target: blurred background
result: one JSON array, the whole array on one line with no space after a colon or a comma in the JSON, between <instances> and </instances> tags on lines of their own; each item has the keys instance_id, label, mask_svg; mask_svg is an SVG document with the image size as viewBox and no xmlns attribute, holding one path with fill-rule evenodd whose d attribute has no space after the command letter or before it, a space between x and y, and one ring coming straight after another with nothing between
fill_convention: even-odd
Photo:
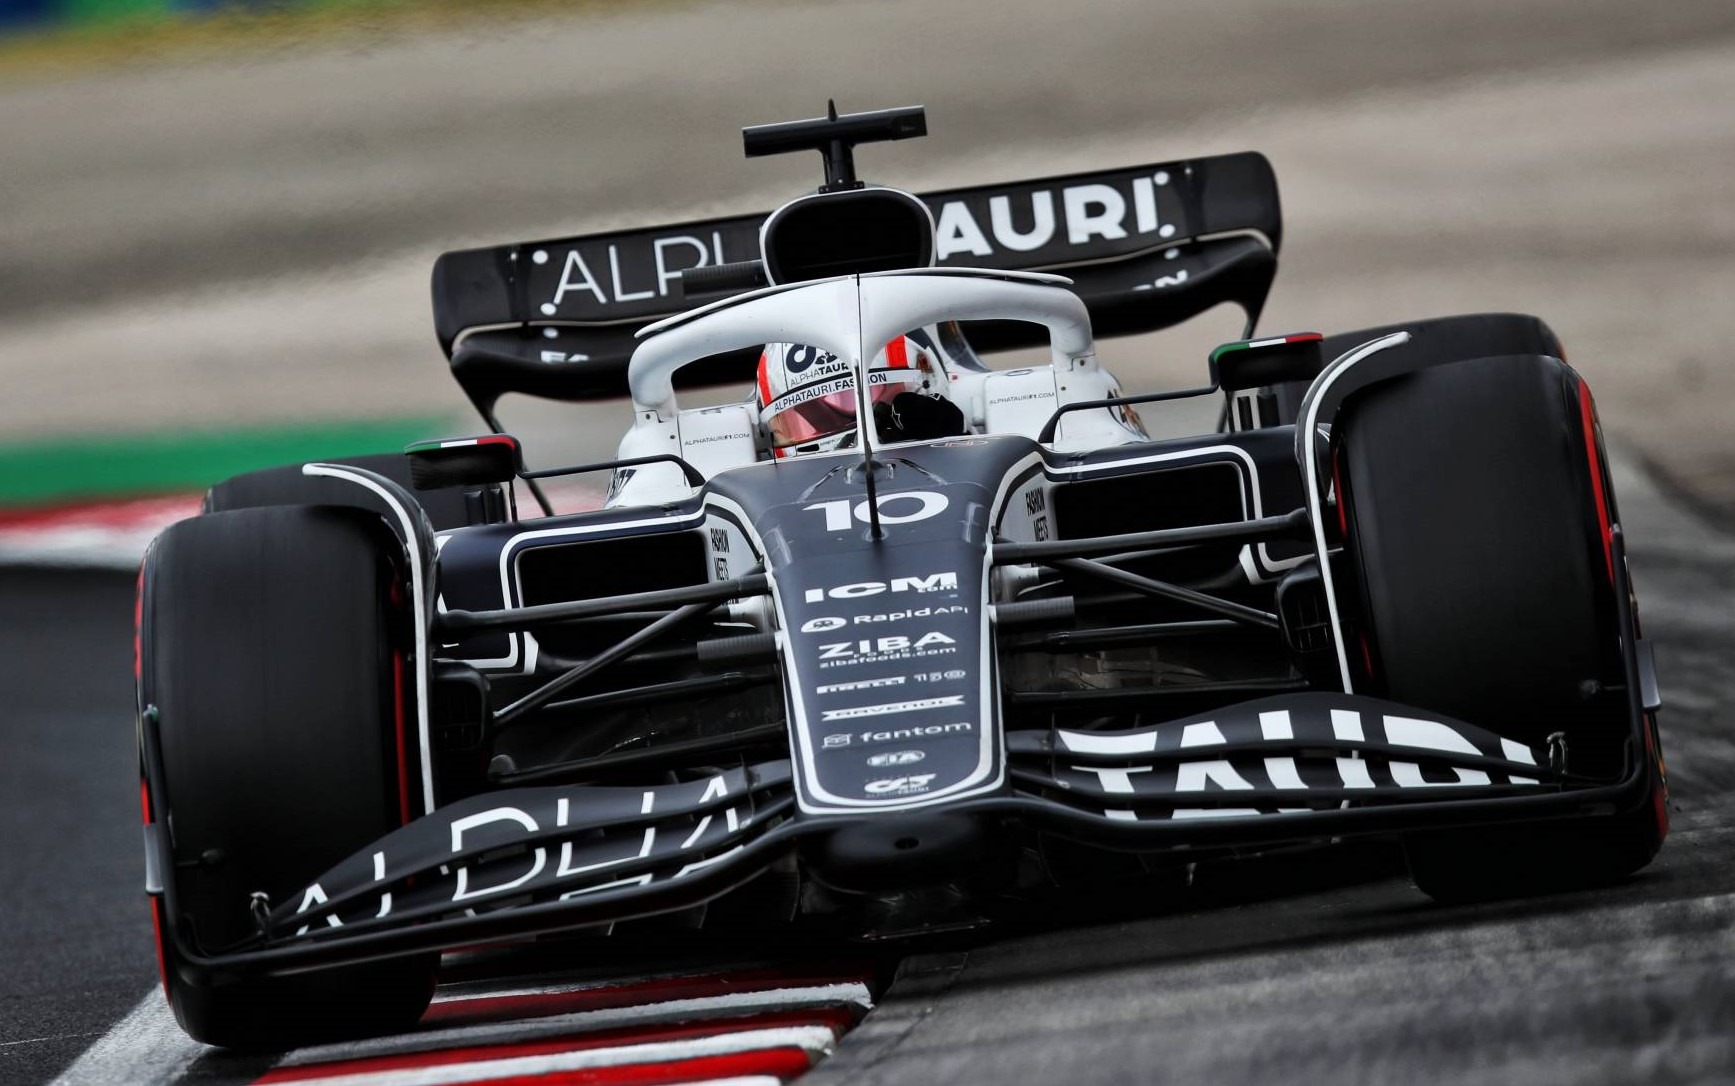
<instances>
[{"instance_id":1,"label":"blurred background","mask_svg":"<svg viewBox=\"0 0 1735 1086\"><path fill-rule=\"evenodd\" d=\"M1428 0L853 0L509 0L339 0L243 4L199 0L0 0L0 505L189 489L254 463L399 446L414 437L476 430L434 342L427 293L428 269L441 250L769 207L817 183L813 157L744 160L740 126L819 114L830 96L845 110L925 103L930 138L863 150L864 176L918 190L1246 149L1268 153L1282 184L1289 237L1262 331L1339 330L1446 312L1519 309L1545 317L1594 386L1610 434L1704 499L1735 503L1735 374L1727 360L1735 325L1735 5L1726 0ZM1235 316L1216 312L1180 332L1105 344L1103 359L1138 391L1196 382L1208 347L1237 333ZM503 415L561 448L530 448L534 461L610 452L627 421L623 404L535 411L508 402Z\"/></svg>"}]
</instances>

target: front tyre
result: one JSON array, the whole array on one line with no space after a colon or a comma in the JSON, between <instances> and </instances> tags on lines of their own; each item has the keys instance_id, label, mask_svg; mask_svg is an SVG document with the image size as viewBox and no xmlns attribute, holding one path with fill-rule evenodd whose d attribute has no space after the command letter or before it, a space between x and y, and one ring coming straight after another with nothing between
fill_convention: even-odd
<instances>
[{"instance_id":1,"label":"front tyre","mask_svg":"<svg viewBox=\"0 0 1735 1086\"><path fill-rule=\"evenodd\" d=\"M1588 390L1569 366L1549 356L1517 356L1449 363L1370 386L1347 399L1337 418L1334 461L1351 592L1359 601L1347 645L1366 688L1402 703L1438 710L1539 746L1553 733L1564 734L1573 771L1613 778L1633 755L1646 762L1650 793L1634 808L1594 818L1405 835L1405 849L1417 887L1440 900L1484 899L1606 882L1626 876L1651 861L1667 829L1654 720L1646 718L1644 749L1632 752L1621 646L1637 632L1621 629L1608 529L1618 519Z\"/></svg>"},{"instance_id":2,"label":"front tyre","mask_svg":"<svg viewBox=\"0 0 1735 1086\"><path fill-rule=\"evenodd\" d=\"M177 940L210 955L254 934L249 895L264 891L274 905L298 894L323 871L403 823L409 783L403 757L401 661L395 658L392 569L379 530L365 513L324 507L276 506L210 514L176 524L160 537L145 560L140 601L140 706L155 706L162 768L161 793L147 797L155 819L170 828L177 915L164 916L160 941L168 999L182 1028L199 1041L226 1047L267 1049L410 1028L432 996L432 961L420 957L272 978L233 979L196 968L177 951Z\"/></svg>"}]
</instances>

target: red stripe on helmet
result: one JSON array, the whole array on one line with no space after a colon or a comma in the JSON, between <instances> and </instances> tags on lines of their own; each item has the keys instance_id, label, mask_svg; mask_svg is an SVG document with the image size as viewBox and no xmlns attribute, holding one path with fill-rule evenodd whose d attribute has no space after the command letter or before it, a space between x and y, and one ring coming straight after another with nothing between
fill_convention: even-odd
<instances>
[{"instance_id":1,"label":"red stripe on helmet","mask_svg":"<svg viewBox=\"0 0 1735 1086\"><path fill-rule=\"evenodd\" d=\"M900 336L888 343L886 349L888 368L908 368L910 364L908 357L905 337Z\"/></svg>"},{"instance_id":2,"label":"red stripe on helmet","mask_svg":"<svg viewBox=\"0 0 1735 1086\"><path fill-rule=\"evenodd\" d=\"M768 405L773 399L771 390L768 370L769 362L769 351L762 351L758 366L757 379L761 405Z\"/></svg>"}]
</instances>

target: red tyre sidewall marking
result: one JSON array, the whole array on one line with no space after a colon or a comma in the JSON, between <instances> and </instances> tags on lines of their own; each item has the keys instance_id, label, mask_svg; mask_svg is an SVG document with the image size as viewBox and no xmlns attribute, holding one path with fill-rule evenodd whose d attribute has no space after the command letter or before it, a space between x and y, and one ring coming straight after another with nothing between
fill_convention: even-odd
<instances>
[{"instance_id":1,"label":"red tyre sidewall marking","mask_svg":"<svg viewBox=\"0 0 1735 1086\"><path fill-rule=\"evenodd\" d=\"M162 925L160 900L158 896L146 894L150 906L155 950L160 982L166 998L169 989L168 974ZM150 802L147 782L141 779L140 784L141 805L145 824L149 825L151 821Z\"/></svg>"},{"instance_id":2,"label":"red tyre sidewall marking","mask_svg":"<svg viewBox=\"0 0 1735 1086\"><path fill-rule=\"evenodd\" d=\"M135 690L142 693L142 630L146 584L146 565L141 561L135 585L134 630L133 643ZM154 948L159 971L159 979L166 998L168 994L169 985L160 901L156 895L147 894L151 912ZM143 771L143 752L141 748L140 800L143 825L149 826L152 822L151 805L148 782ZM141 713L145 707L141 696L138 708Z\"/></svg>"},{"instance_id":3,"label":"red tyre sidewall marking","mask_svg":"<svg viewBox=\"0 0 1735 1086\"><path fill-rule=\"evenodd\" d=\"M1593 499L1598 518L1601 544L1605 559L1605 565L1611 584L1615 582L1613 563L1610 513L1600 451L1599 429L1593 400L1587 383L1581 379L1578 383L1578 397L1592 485Z\"/></svg>"},{"instance_id":4,"label":"red tyre sidewall marking","mask_svg":"<svg viewBox=\"0 0 1735 1086\"><path fill-rule=\"evenodd\" d=\"M1331 459L1332 486L1336 501L1338 526L1340 531L1340 542L1346 546L1349 538L1347 510L1348 503L1346 491L1342 483L1338 451L1334 448ZM1374 678L1375 672L1370 642L1364 618L1361 628L1356 631L1364 669L1364 677L1370 681Z\"/></svg>"},{"instance_id":5,"label":"red tyre sidewall marking","mask_svg":"<svg viewBox=\"0 0 1735 1086\"><path fill-rule=\"evenodd\" d=\"M1611 585L1616 585L1612 547L1612 521L1608 496L1609 490L1605 476L1599 423L1592 394L1587 383L1581 378L1577 384L1578 399L1591 481L1593 500L1596 509L1605 566ZM1659 841L1666 838L1669 828L1666 775L1656 737L1655 715L1647 713L1642 720L1646 755L1653 773L1652 803ZM1635 618L1635 629L1627 632L1633 636L1637 634Z\"/></svg>"},{"instance_id":6,"label":"red tyre sidewall marking","mask_svg":"<svg viewBox=\"0 0 1735 1086\"><path fill-rule=\"evenodd\" d=\"M1669 831L1670 821L1667 806L1668 795L1666 773L1657 738L1657 729L1654 714L1646 714L1644 732L1647 757L1654 768L1655 779L1652 794L1652 799L1659 841L1665 839Z\"/></svg>"},{"instance_id":7,"label":"red tyre sidewall marking","mask_svg":"<svg viewBox=\"0 0 1735 1086\"><path fill-rule=\"evenodd\" d=\"M400 825L407 825L412 819L410 793L410 772L406 732L407 706L406 679L406 656L401 646L394 644L391 654L394 739L398 773L398 805ZM413 623L419 620L413 604L406 605L408 597L403 587L396 564L388 564L389 576L388 604L392 620Z\"/></svg>"},{"instance_id":8,"label":"red tyre sidewall marking","mask_svg":"<svg viewBox=\"0 0 1735 1086\"><path fill-rule=\"evenodd\" d=\"M406 738L405 656L401 650L394 650L392 654L392 676L394 727L398 773L398 794L400 825L407 825L411 820L409 773Z\"/></svg>"}]
</instances>

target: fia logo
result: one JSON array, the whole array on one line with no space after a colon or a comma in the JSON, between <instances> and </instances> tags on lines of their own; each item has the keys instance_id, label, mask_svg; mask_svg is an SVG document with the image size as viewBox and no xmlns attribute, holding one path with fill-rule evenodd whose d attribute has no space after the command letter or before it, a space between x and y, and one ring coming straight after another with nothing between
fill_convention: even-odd
<instances>
[{"instance_id":1,"label":"fia logo","mask_svg":"<svg viewBox=\"0 0 1735 1086\"><path fill-rule=\"evenodd\" d=\"M871 755L867 760L868 765L876 768L914 764L925 759L925 752L917 750L903 750L894 752Z\"/></svg>"}]
</instances>

